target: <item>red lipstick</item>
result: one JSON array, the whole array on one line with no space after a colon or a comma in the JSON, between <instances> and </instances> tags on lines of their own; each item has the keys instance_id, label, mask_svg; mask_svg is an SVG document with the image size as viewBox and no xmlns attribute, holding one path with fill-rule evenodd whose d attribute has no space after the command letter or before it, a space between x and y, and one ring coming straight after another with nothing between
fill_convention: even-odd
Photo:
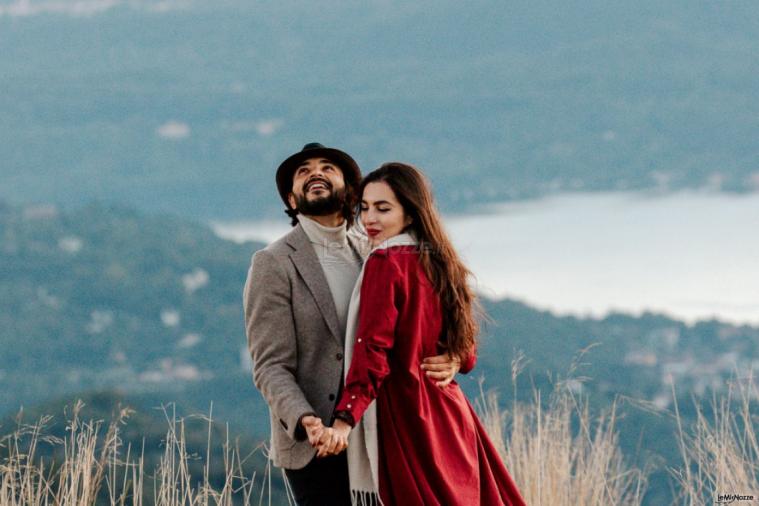
<instances>
[{"instance_id":1,"label":"red lipstick","mask_svg":"<svg viewBox=\"0 0 759 506\"><path fill-rule=\"evenodd\" d=\"M374 237L381 232L379 231L381 230L373 229L366 229L367 233L370 237Z\"/></svg>"}]
</instances>

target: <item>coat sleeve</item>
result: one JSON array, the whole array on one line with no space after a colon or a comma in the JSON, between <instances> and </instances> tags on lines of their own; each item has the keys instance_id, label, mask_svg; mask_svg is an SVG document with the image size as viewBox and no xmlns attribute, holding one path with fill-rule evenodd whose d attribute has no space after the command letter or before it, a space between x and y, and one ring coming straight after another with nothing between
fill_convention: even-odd
<instances>
[{"instance_id":1,"label":"coat sleeve","mask_svg":"<svg viewBox=\"0 0 759 506\"><path fill-rule=\"evenodd\" d=\"M402 275L399 268L388 255L381 252L372 255L367 261L362 282L358 325L351 363L340 399L335 409L336 416L353 425L357 423L370 403L377 397L380 386L390 371L388 356L394 346L396 321L398 317L398 303L403 294L400 282Z\"/></svg>"},{"instance_id":2,"label":"coat sleeve","mask_svg":"<svg viewBox=\"0 0 759 506\"><path fill-rule=\"evenodd\" d=\"M284 269L270 251L260 250L253 256L243 294L245 321L249 349L253 363L253 381L265 399L274 415L291 438L295 440L303 439L304 432L297 430L301 416L315 412L297 382L295 374L297 366L297 344L292 312L290 284Z\"/></svg>"}]
</instances>

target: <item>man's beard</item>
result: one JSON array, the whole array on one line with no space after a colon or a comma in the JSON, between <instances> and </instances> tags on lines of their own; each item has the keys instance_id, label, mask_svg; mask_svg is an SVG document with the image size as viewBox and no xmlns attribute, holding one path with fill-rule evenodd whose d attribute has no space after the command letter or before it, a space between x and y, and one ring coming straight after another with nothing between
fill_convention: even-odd
<instances>
[{"instance_id":1,"label":"man's beard","mask_svg":"<svg viewBox=\"0 0 759 506\"><path fill-rule=\"evenodd\" d=\"M296 208L298 212L305 215L318 216L323 216L339 212L345 204L346 200L346 192L343 188L339 190L332 190L328 196L320 197L310 200L307 199L305 194L295 195L296 203Z\"/></svg>"}]
</instances>

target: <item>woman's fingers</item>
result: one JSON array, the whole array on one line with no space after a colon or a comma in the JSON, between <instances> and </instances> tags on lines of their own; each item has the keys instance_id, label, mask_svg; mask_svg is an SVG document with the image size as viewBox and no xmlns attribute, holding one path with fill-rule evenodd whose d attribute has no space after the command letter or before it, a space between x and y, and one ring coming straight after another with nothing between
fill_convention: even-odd
<instances>
[{"instance_id":1,"label":"woman's fingers","mask_svg":"<svg viewBox=\"0 0 759 506\"><path fill-rule=\"evenodd\" d=\"M341 437L340 445L338 450L337 453L339 453L347 449L348 445L347 437Z\"/></svg>"},{"instance_id":2,"label":"woman's fingers","mask_svg":"<svg viewBox=\"0 0 759 506\"><path fill-rule=\"evenodd\" d=\"M348 445L347 438L344 437L337 434L333 433L328 442L319 448L319 453L318 451L317 456L322 457L332 455L336 455L347 449Z\"/></svg>"},{"instance_id":3,"label":"woman's fingers","mask_svg":"<svg viewBox=\"0 0 759 506\"><path fill-rule=\"evenodd\" d=\"M332 427L327 427L323 429L316 445L317 449L317 457L324 457L330 455L336 455L345 450L348 446L348 439L347 435L337 431Z\"/></svg>"},{"instance_id":4,"label":"woman's fingers","mask_svg":"<svg viewBox=\"0 0 759 506\"><path fill-rule=\"evenodd\" d=\"M337 444L337 439L334 433L333 433L330 438L328 442L325 445L323 449L323 456L332 455L335 453L335 448Z\"/></svg>"}]
</instances>

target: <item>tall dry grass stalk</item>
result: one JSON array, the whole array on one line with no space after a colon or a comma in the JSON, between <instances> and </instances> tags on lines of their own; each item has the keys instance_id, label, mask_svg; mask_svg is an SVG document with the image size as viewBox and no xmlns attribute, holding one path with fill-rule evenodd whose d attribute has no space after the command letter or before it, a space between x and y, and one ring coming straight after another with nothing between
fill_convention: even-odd
<instances>
[{"instance_id":1,"label":"tall dry grass stalk","mask_svg":"<svg viewBox=\"0 0 759 506\"><path fill-rule=\"evenodd\" d=\"M544 410L540 391L535 391L532 403L513 402L511 411L500 409L497 394L482 395L477 405L490 437L499 450L509 471L514 478L526 502L532 506L575 506L640 505L646 488L646 471L626 465L621 453L615 428L616 416L615 404L609 412L592 419L587 401L573 392L571 386L579 384L575 381L557 384ZM524 357L520 354L512 365L512 381L516 392L517 378L522 369Z\"/></svg>"},{"instance_id":2,"label":"tall dry grass stalk","mask_svg":"<svg viewBox=\"0 0 759 506\"><path fill-rule=\"evenodd\" d=\"M66 429L68 436L62 439L44 435L51 417L45 416L32 425L19 425L14 433L0 440L0 449L4 454L0 459L0 506L91 506L97 504L109 504L113 506L153 504L157 506L231 506L241 504L271 504L271 468L259 479L254 475L246 478L243 471L244 465L253 453L243 457L238 448L233 448L227 435L223 445L223 455L225 482L218 488L211 487L210 476L212 419L207 417L208 427L207 446L202 477L192 476L189 463L199 457L188 453L185 436L185 420L165 410L168 427L165 442L165 449L155 473L147 481L144 466L144 447L136 457L129 445L124 449L120 436L120 427L130 415L130 409L119 409L103 433L103 422L84 422L79 418L83 403L76 402ZM38 454L40 443L63 448L62 462L56 465ZM152 494L147 488L152 481Z\"/></svg>"},{"instance_id":3,"label":"tall dry grass stalk","mask_svg":"<svg viewBox=\"0 0 759 506\"><path fill-rule=\"evenodd\" d=\"M720 495L752 495L754 503L759 497L759 444L755 425L757 421L751 410L751 400L759 398L752 374L745 381L729 382L727 395L720 398L713 398L711 404L711 415L707 417L698 403L694 402L696 409L696 422L692 428L684 429L677 402L675 403L680 450L684 465L679 469L672 469L671 472L679 486L681 504L696 506L731 502L729 498L719 498Z\"/></svg>"}]
</instances>

